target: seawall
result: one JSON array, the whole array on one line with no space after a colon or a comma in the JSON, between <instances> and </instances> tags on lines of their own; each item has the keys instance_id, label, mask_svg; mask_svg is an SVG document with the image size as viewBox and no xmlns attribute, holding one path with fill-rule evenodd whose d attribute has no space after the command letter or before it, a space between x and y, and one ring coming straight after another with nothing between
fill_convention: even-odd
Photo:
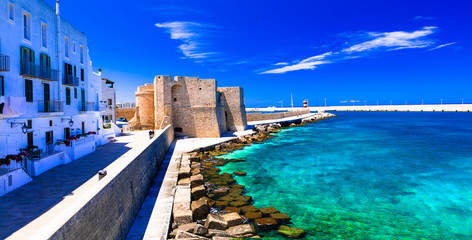
<instances>
[{"instance_id":1,"label":"seawall","mask_svg":"<svg viewBox=\"0 0 472 240\"><path fill-rule=\"evenodd\" d=\"M48 211L24 227L13 234L8 239L125 239L128 232L149 190L151 183L173 140L174 133L172 127L167 127L144 146L131 150L106 167L107 174L103 176L96 175L77 189Z\"/></svg>"},{"instance_id":2,"label":"seawall","mask_svg":"<svg viewBox=\"0 0 472 240\"><path fill-rule=\"evenodd\" d=\"M273 113L253 113L247 112L247 120L248 122L257 121L271 120L276 119L280 119L299 115L306 114L310 112L310 110L306 109L298 109L294 111L285 112Z\"/></svg>"},{"instance_id":3,"label":"seawall","mask_svg":"<svg viewBox=\"0 0 472 240\"><path fill-rule=\"evenodd\" d=\"M426 104L424 105L377 105L355 106L330 106L322 107L324 106L312 107L307 108L311 111L402 111L406 112L410 111L423 112L472 112L472 104ZM283 111L292 111L301 110L305 108L299 107L295 108L247 108L246 111L276 111L274 110Z\"/></svg>"}]
</instances>

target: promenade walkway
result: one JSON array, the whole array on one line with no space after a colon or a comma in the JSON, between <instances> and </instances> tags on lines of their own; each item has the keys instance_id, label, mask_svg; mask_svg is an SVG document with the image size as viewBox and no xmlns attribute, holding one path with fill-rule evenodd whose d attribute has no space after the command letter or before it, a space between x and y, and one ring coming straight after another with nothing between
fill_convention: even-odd
<instances>
[{"instance_id":1,"label":"promenade walkway","mask_svg":"<svg viewBox=\"0 0 472 240\"><path fill-rule=\"evenodd\" d=\"M285 118L277 119L266 120L258 121L252 121L247 123L248 126L253 126L263 124L279 123L286 122L293 122L291 121L301 120L306 118L310 118L315 116L319 114L315 113L306 113L308 114L303 114L298 116L294 116Z\"/></svg>"},{"instance_id":2,"label":"promenade walkway","mask_svg":"<svg viewBox=\"0 0 472 240\"><path fill-rule=\"evenodd\" d=\"M1 197L0 198L0 239L4 239L29 223L47 211L61 201L77 188L96 175L98 171L103 169L127 152L149 140L148 131L140 131L138 132L133 132L129 135L116 137L116 142L97 147L95 152L85 156L68 164L56 167L38 176L33 178L33 181Z\"/></svg>"}]
</instances>

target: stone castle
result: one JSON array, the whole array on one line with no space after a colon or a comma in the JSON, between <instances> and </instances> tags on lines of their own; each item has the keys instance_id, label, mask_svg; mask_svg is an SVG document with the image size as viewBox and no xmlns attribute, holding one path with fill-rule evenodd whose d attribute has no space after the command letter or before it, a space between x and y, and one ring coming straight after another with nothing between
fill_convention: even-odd
<instances>
[{"instance_id":1,"label":"stone castle","mask_svg":"<svg viewBox=\"0 0 472 240\"><path fill-rule=\"evenodd\" d=\"M236 131L241 131L245 129L247 122L243 94L243 89L240 87L217 87L216 79L200 79L196 77L184 77L176 76L173 81L171 76L156 76L153 84L148 84L138 87L136 94L136 113L129 123L130 127L134 129L162 129L168 125L172 125L176 136L201 137L221 137L225 132Z\"/></svg>"}]
</instances>

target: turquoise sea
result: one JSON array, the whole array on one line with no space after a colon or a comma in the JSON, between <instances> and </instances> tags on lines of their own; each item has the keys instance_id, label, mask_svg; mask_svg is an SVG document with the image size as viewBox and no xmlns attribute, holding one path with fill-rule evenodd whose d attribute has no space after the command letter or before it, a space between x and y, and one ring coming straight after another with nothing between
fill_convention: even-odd
<instances>
[{"instance_id":1,"label":"turquoise sea","mask_svg":"<svg viewBox=\"0 0 472 240\"><path fill-rule=\"evenodd\" d=\"M252 145L221 157L228 158L243 158L246 162L230 163L222 167L222 172L246 171L248 175L244 177L235 177L239 184L246 185L245 194L252 196L256 207L273 206L292 217L293 226L304 228L308 231L307 239L472 239L472 113L362 112L333 112L339 116L304 126L282 130L276 137L261 144ZM266 238L282 238L272 232L265 234Z\"/></svg>"}]
</instances>

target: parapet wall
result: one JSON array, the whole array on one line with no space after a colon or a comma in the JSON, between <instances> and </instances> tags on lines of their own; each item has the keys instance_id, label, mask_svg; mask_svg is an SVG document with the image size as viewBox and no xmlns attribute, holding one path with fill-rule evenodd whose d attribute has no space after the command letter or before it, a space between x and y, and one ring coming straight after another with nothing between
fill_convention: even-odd
<instances>
[{"instance_id":1,"label":"parapet wall","mask_svg":"<svg viewBox=\"0 0 472 240\"><path fill-rule=\"evenodd\" d=\"M302 110L292 111L288 112L276 113L248 113L246 114L248 123L250 121L259 121L268 120L277 119L295 116L309 113L311 111L308 109L304 109Z\"/></svg>"},{"instance_id":2,"label":"parapet wall","mask_svg":"<svg viewBox=\"0 0 472 240\"><path fill-rule=\"evenodd\" d=\"M152 182L173 140L173 128L168 126L146 145L129 151L105 168L107 174L100 179L98 174L78 188L51 209L11 236L11 239L125 239L148 192Z\"/></svg>"}]
</instances>

